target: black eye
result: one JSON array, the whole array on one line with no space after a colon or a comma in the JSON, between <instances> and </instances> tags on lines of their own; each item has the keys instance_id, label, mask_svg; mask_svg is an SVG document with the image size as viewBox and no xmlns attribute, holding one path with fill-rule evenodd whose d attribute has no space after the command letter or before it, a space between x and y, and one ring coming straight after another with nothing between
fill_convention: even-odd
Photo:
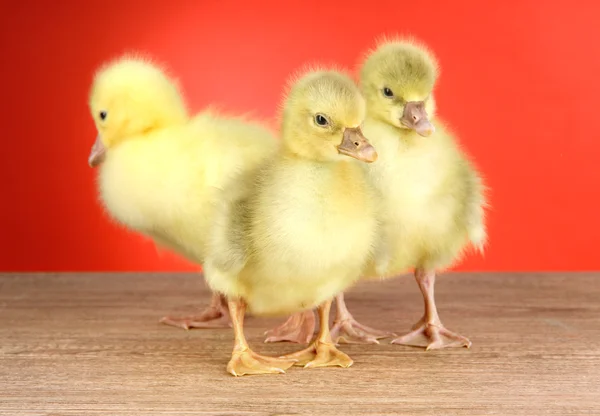
<instances>
[{"instance_id":1,"label":"black eye","mask_svg":"<svg viewBox=\"0 0 600 416\"><path fill-rule=\"evenodd\" d=\"M107 112L105 111L101 111L99 114L101 120L103 121L105 120L107 116Z\"/></svg>"},{"instance_id":2,"label":"black eye","mask_svg":"<svg viewBox=\"0 0 600 416\"><path fill-rule=\"evenodd\" d=\"M329 123L328 119L323 115L321 114L317 114L315 117L315 123L318 125L323 127L328 125Z\"/></svg>"},{"instance_id":3,"label":"black eye","mask_svg":"<svg viewBox=\"0 0 600 416\"><path fill-rule=\"evenodd\" d=\"M392 98L394 95L393 91L389 88L388 87L384 87L383 89L383 93L385 97Z\"/></svg>"}]
</instances>

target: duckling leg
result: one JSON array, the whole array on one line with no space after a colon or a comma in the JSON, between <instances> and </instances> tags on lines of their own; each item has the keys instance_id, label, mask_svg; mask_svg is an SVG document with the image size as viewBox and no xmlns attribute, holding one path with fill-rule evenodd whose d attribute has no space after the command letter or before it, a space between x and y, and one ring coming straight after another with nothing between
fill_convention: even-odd
<instances>
[{"instance_id":1,"label":"duckling leg","mask_svg":"<svg viewBox=\"0 0 600 416\"><path fill-rule=\"evenodd\" d=\"M246 304L240 300L229 300L228 307L232 320L235 339L232 356L227 366L227 371L235 376L240 376L254 374L285 373L285 370L293 366L297 360L292 358L280 358L263 356L258 354L251 350L245 338L243 327Z\"/></svg>"},{"instance_id":2,"label":"duckling leg","mask_svg":"<svg viewBox=\"0 0 600 416\"><path fill-rule=\"evenodd\" d=\"M386 338L396 336L396 334L371 328L356 321L350 313L345 303L343 292L336 297L336 304L337 312L333 327L331 330L331 337L337 343L368 343L379 344L378 338Z\"/></svg>"},{"instance_id":3,"label":"duckling leg","mask_svg":"<svg viewBox=\"0 0 600 416\"><path fill-rule=\"evenodd\" d=\"M283 358L291 358L299 360L294 365L302 366L309 368L337 366L348 368L353 364L353 360L347 355L337 349L331 337L329 326L329 317L332 300L329 300L318 307L320 327L317 337L311 346L298 352L284 356Z\"/></svg>"},{"instance_id":4,"label":"duckling leg","mask_svg":"<svg viewBox=\"0 0 600 416\"><path fill-rule=\"evenodd\" d=\"M222 328L231 327L231 321L227 307L227 300L221 295L215 293L212 297L211 304L199 315L183 317L173 317L167 316L162 318L160 322L165 324L182 328L187 330L191 328Z\"/></svg>"},{"instance_id":5,"label":"duckling leg","mask_svg":"<svg viewBox=\"0 0 600 416\"><path fill-rule=\"evenodd\" d=\"M435 303L434 293L435 277L435 272L431 271L426 271L418 267L415 271L415 278L419 286L424 298L425 311L423 317L413 326L412 331L407 334L393 340L392 343L413 346L426 347L426 350L447 348L452 347L463 347L470 348L472 342L465 337L449 330L444 327L439 317ZM429 342L425 345L417 341L424 336Z\"/></svg>"},{"instance_id":6,"label":"duckling leg","mask_svg":"<svg viewBox=\"0 0 600 416\"><path fill-rule=\"evenodd\" d=\"M303 344L308 344L313 337L316 325L315 316L313 310L308 310L291 315L284 323L277 327L265 332L266 338L264 343L286 341Z\"/></svg>"}]
</instances>

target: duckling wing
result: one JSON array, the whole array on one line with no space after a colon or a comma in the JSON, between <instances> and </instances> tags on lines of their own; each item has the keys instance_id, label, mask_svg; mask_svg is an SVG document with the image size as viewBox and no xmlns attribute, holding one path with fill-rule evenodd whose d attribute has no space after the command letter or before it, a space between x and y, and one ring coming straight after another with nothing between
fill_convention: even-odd
<instances>
[{"instance_id":1,"label":"duckling wing","mask_svg":"<svg viewBox=\"0 0 600 416\"><path fill-rule=\"evenodd\" d=\"M208 240L207 254L212 266L222 271L233 275L239 273L243 268L247 262L249 249L249 243L247 237L247 231L249 227L249 216L247 199L222 200L217 210Z\"/></svg>"}]
</instances>

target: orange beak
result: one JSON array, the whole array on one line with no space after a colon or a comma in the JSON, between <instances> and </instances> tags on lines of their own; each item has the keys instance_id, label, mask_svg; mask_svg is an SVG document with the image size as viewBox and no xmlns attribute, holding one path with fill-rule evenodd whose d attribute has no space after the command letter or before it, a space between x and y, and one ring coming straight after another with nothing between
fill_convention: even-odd
<instances>
[{"instance_id":1,"label":"orange beak","mask_svg":"<svg viewBox=\"0 0 600 416\"><path fill-rule=\"evenodd\" d=\"M400 120L401 124L408 128L415 130L420 135L424 137L429 136L435 132L435 128L428 118L423 101L412 101L405 104L404 112L402 117Z\"/></svg>"},{"instance_id":2,"label":"orange beak","mask_svg":"<svg viewBox=\"0 0 600 416\"><path fill-rule=\"evenodd\" d=\"M363 135L359 127L355 128L347 128L344 130L343 139L340 145L337 146L338 152L364 162L371 163L377 160L378 155L375 149Z\"/></svg>"},{"instance_id":3,"label":"orange beak","mask_svg":"<svg viewBox=\"0 0 600 416\"><path fill-rule=\"evenodd\" d=\"M88 161L89 166L93 168L98 166L104 161L106 153L106 149L102 141L99 133L93 145L89 156Z\"/></svg>"}]
</instances>

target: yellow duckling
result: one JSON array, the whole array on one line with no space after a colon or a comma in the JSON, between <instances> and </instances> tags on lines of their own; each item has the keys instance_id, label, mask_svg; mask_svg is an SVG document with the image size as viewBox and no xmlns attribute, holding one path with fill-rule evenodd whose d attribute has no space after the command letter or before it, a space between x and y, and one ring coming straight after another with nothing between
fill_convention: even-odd
<instances>
[{"instance_id":1,"label":"yellow duckling","mask_svg":"<svg viewBox=\"0 0 600 416\"><path fill-rule=\"evenodd\" d=\"M101 202L113 219L128 228L151 237L158 244L168 247L196 263L203 263L208 231L219 203L224 199L242 197L250 189L259 166L277 151L279 142L272 132L258 124L240 118L224 117L206 110L191 118L176 82L158 66L148 60L126 55L105 65L96 73L91 90L89 106L98 131L98 136L89 156L89 164L93 167L99 166L98 186ZM215 294L211 307L201 316L181 319L165 318L166 323L186 327L210 327L229 326L228 311L219 296Z\"/></svg>"},{"instance_id":2,"label":"yellow duckling","mask_svg":"<svg viewBox=\"0 0 600 416\"><path fill-rule=\"evenodd\" d=\"M470 347L471 343L467 338L445 328L438 315L434 295L436 270L443 270L456 262L470 245L482 252L486 241L484 185L480 176L454 138L439 120L432 124L435 108L433 90L438 71L437 62L428 49L414 41L384 41L366 58L361 71L361 85L368 104L365 131L381 149L382 158L368 170L380 197L383 207L383 243L366 274L375 277L390 277L414 267L414 276L424 297L425 313L410 333L393 340L395 344L418 345L418 338L424 335L427 339L427 350L457 346Z\"/></svg>"},{"instance_id":3,"label":"yellow duckling","mask_svg":"<svg viewBox=\"0 0 600 416\"><path fill-rule=\"evenodd\" d=\"M425 313L410 333L395 339L392 343L420 346L419 337L427 337L427 349L461 346L470 347L471 343L467 338L444 328L438 315L434 295L435 271L447 268L457 261L470 245L482 251L486 240L486 231L484 222L485 188L479 175L459 147L456 141L439 120L432 122L435 110L433 91L438 71L438 63L428 49L412 41L383 41L367 56L360 73L362 90L367 102L367 115L363 130L380 154L378 161L367 166L369 177L377 192L380 206L381 238L372 262L366 268L365 275L374 278L393 277L413 267L415 278L424 297ZM342 293L336 299L338 313L331 332L334 339L374 342L392 334L372 329L356 322L345 305ZM273 330L267 341L282 341L305 342L304 334L314 331L310 311L293 316L283 325Z\"/></svg>"},{"instance_id":4,"label":"yellow duckling","mask_svg":"<svg viewBox=\"0 0 600 416\"><path fill-rule=\"evenodd\" d=\"M331 70L314 70L300 77L291 87L284 104L282 127L282 150L258 175L255 189L248 197L222 208L211 233L210 249L205 262L205 277L211 289L227 296L235 334L234 350L227 369L233 375L283 372L295 363L309 367L334 366L350 367L353 360L335 348L329 333L329 310L333 297L357 281L370 255L376 234L375 199L360 161L373 162L378 155L360 131L365 112L364 99L355 83L344 74ZM254 315L264 316L286 314L313 308L319 306L320 331L312 345L305 350L282 358L266 357L253 352L246 342L243 331L243 320L246 309Z\"/></svg>"}]
</instances>

